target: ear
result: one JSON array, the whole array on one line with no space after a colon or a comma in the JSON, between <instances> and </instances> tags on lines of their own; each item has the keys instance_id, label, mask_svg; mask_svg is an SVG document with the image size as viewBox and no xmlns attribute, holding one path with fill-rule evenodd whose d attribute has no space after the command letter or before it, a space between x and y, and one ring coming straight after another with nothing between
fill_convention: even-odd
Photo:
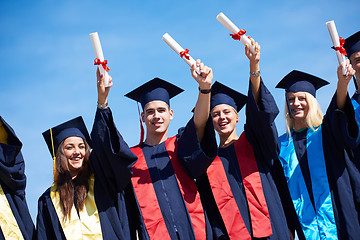
<instances>
[{"instance_id":1,"label":"ear","mask_svg":"<svg viewBox=\"0 0 360 240\"><path fill-rule=\"evenodd\" d=\"M145 115L143 111L141 114L141 118L142 122L146 123L145 122Z\"/></svg>"},{"instance_id":2,"label":"ear","mask_svg":"<svg viewBox=\"0 0 360 240\"><path fill-rule=\"evenodd\" d=\"M174 119L173 118L173 110L171 108L169 111L170 116L170 120Z\"/></svg>"}]
</instances>

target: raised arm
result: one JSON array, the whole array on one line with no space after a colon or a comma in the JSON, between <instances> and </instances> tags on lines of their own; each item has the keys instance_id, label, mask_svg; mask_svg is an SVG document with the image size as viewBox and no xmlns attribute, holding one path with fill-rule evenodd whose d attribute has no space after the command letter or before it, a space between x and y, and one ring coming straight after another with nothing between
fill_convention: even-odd
<instances>
[{"instance_id":1,"label":"raised arm","mask_svg":"<svg viewBox=\"0 0 360 240\"><path fill-rule=\"evenodd\" d=\"M256 101L258 104L260 92L259 94L260 88L260 69L259 65L260 57L260 45L251 38L251 44L256 46L255 47L256 54L251 53L249 46L245 45L245 53L248 58L250 61L250 79L252 86L253 93Z\"/></svg>"},{"instance_id":2,"label":"raised arm","mask_svg":"<svg viewBox=\"0 0 360 240\"><path fill-rule=\"evenodd\" d=\"M347 58L346 63L346 70L347 68L346 75L343 75L342 72L342 65L339 65L337 71L338 81L337 85L336 98L338 109L343 110L343 109L345 105L346 99L348 92L348 86L349 82L354 75L355 74L355 70L352 67L349 60Z\"/></svg>"},{"instance_id":3,"label":"raised arm","mask_svg":"<svg viewBox=\"0 0 360 240\"><path fill-rule=\"evenodd\" d=\"M199 93L197 102L195 107L194 114L194 121L197 134L200 142L201 142L204 135L205 127L209 117L210 109L210 100L211 96L210 92L213 76L212 69L206 66L198 59L191 69L191 73L194 79L198 82L199 86ZM199 66L201 74L197 74L195 68Z\"/></svg>"}]
</instances>

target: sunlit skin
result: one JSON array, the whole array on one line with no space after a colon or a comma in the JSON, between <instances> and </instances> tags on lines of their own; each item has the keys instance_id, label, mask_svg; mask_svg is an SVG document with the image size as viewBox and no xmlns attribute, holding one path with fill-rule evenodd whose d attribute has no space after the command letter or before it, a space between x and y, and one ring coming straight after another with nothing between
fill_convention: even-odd
<instances>
[{"instance_id":1,"label":"sunlit skin","mask_svg":"<svg viewBox=\"0 0 360 240\"><path fill-rule=\"evenodd\" d=\"M309 109L309 106L307 102L305 92L298 92L292 93L294 92L290 92L286 94L289 100L290 110L292 112L294 121L294 130L296 131L303 128L308 127L306 121L306 117L308 113Z\"/></svg>"},{"instance_id":2,"label":"sunlit skin","mask_svg":"<svg viewBox=\"0 0 360 240\"><path fill-rule=\"evenodd\" d=\"M63 151L68 163L69 170L72 177L73 178L75 178L83 164L84 158L86 153L84 140L80 137L69 137L64 140L63 147Z\"/></svg>"},{"instance_id":3,"label":"sunlit skin","mask_svg":"<svg viewBox=\"0 0 360 240\"><path fill-rule=\"evenodd\" d=\"M355 74L355 76L357 80L358 85L360 85L360 51L353 53L349 58L353 69L356 71Z\"/></svg>"},{"instance_id":4,"label":"sunlit skin","mask_svg":"<svg viewBox=\"0 0 360 240\"><path fill-rule=\"evenodd\" d=\"M148 103L144 106L144 110L141 116L142 120L146 126L146 136L145 143L152 146L156 145L163 142L167 139L167 134L170 121L173 119L173 110L169 109L168 104L159 100L155 100Z\"/></svg>"},{"instance_id":5,"label":"sunlit skin","mask_svg":"<svg viewBox=\"0 0 360 240\"><path fill-rule=\"evenodd\" d=\"M236 125L239 121L239 117L236 111L230 106L226 104L219 104L212 109L211 112L214 128L219 135L220 139L220 148L224 148L231 144L232 142L237 140L238 136L236 132Z\"/></svg>"}]
</instances>

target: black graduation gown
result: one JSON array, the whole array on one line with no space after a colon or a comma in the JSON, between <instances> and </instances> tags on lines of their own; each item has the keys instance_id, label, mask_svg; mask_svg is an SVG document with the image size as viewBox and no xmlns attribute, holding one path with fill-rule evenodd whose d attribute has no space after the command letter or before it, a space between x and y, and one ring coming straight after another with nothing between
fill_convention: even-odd
<instances>
[{"instance_id":1,"label":"black graduation gown","mask_svg":"<svg viewBox=\"0 0 360 240\"><path fill-rule=\"evenodd\" d=\"M95 175L94 190L95 200L99 215L103 239L136 239L134 228L131 224L132 213L131 213L127 203L128 199L126 192L132 190L129 186L130 178L132 173L131 166L136 162L137 158L131 151L114 125L110 109L102 110L97 108L93 129L91 134L93 145L93 150L90 156L90 163L92 171ZM37 233L38 239L66 239L50 197L50 188L39 198L37 225Z\"/></svg>"},{"instance_id":2,"label":"black graduation gown","mask_svg":"<svg viewBox=\"0 0 360 240\"><path fill-rule=\"evenodd\" d=\"M327 174L329 183L333 208L337 230L338 239L358 239L360 232L360 223L359 212L356 208L356 195L360 193L355 190L353 180L359 177L357 170L352 158L348 156L349 148L353 150L356 146L359 132L354 113L354 110L349 97L347 97L345 106L343 110L338 109L336 103L336 94L335 94L326 112L322 125L322 131L323 149ZM297 231L299 239L305 239L303 232L293 205L287 185L282 185L280 190L290 229ZM310 170L307 163L307 158L302 158L299 162L307 188L311 189ZM303 146L306 142L306 138L299 136L297 141L294 137L295 152L299 156L307 155L306 150ZM286 184L286 181L282 170L282 176L278 171L279 181ZM305 149L302 153L300 149ZM310 197L313 193L309 193Z\"/></svg>"},{"instance_id":3,"label":"black graduation gown","mask_svg":"<svg viewBox=\"0 0 360 240\"><path fill-rule=\"evenodd\" d=\"M10 127L0 115L0 121L3 122L8 134L8 144L0 143L0 183L8 201L11 209L23 236L25 240L32 239L34 231L34 225L30 214L28 208L25 196L26 179L25 172L25 165L23 157L21 153L22 144L11 127ZM4 239L3 233L0 228L0 239Z\"/></svg>"},{"instance_id":4,"label":"black graduation gown","mask_svg":"<svg viewBox=\"0 0 360 240\"><path fill-rule=\"evenodd\" d=\"M268 239L289 239L287 224L285 216L274 180L272 174L272 170L274 161L277 157L279 149L278 136L274 120L279 111L275 102L271 94L261 80L260 93L260 100L257 105L252 90L251 84L249 84L248 99L246 107L246 123L244 127L246 136L253 148L262 184L263 189L269 212L273 233ZM220 148L218 154L224 166L225 172L238 207L247 229L251 232L251 222L244 188L239 167L234 148L234 143L226 148ZM189 155L184 157L184 164L190 173L192 177L197 178L197 182L200 194L203 198L206 209L213 225L214 230L218 238L222 236L228 238L227 233L214 199L207 176L204 172L207 170L202 166L209 166L212 162L204 163L200 167L198 161L193 161ZM214 132L214 129L209 130Z\"/></svg>"},{"instance_id":5,"label":"black graduation gown","mask_svg":"<svg viewBox=\"0 0 360 240\"><path fill-rule=\"evenodd\" d=\"M186 207L183 197L181 193L174 173L174 169L172 165L165 146L165 142L164 142L155 146L150 146L143 143L141 146L147 164L161 212L171 239L195 239L194 232L189 214ZM204 145L211 145L211 151L204 151L200 146L199 142L192 138L194 132L196 132L192 118L185 128L180 128L177 136L178 148L178 156L180 155L179 150L185 142L193 144L187 145L186 151L191 152L193 157L201 162L211 161L216 155L216 150L214 153L213 149L216 149L216 141L205 141ZM142 218L140 214L138 219L140 235L144 239L149 239L149 236ZM211 227L205 212L206 230L207 239L214 239Z\"/></svg>"}]
</instances>

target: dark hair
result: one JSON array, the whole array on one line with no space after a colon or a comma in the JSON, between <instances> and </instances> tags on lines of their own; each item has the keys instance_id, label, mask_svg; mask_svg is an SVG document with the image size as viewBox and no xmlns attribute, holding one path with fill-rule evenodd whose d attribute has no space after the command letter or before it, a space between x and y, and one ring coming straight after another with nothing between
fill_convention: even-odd
<instances>
[{"instance_id":1,"label":"dark hair","mask_svg":"<svg viewBox=\"0 0 360 240\"><path fill-rule=\"evenodd\" d=\"M56 153L55 171L54 178L54 182L56 183L60 198L60 205L62 209L64 216L63 222L64 221L71 218L71 209L74 203L77 211L81 211L85 205L85 201L89 187L88 181L91 175L91 171L89 165L90 147L84 139L85 149L86 153L85 154L83 163L75 179L73 181L69 169L68 162L63 150L63 144L65 140L60 143Z\"/></svg>"}]
</instances>

